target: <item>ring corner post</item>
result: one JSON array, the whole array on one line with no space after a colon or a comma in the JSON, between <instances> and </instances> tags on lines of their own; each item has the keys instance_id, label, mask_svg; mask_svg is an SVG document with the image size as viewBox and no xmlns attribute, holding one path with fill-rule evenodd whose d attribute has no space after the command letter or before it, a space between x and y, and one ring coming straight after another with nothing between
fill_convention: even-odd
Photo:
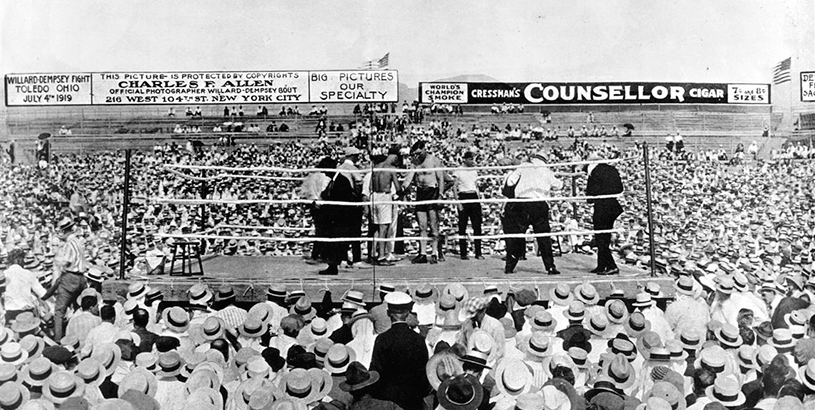
<instances>
[{"instance_id":1,"label":"ring corner post","mask_svg":"<svg viewBox=\"0 0 815 410\"><path fill-rule=\"evenodd\" d=\"M119 279L124 281L125 277L126 256L127 238L127 218L129 210L130 192L130 174L131 156L132 150L128 148L125 151L125 169L124 182L122 201L123 205L122 210L121 235L119 268L120 270Z\"/></svg>"},{"instance_id":2,"label":"ring corner post","mask_svg":"<svg viewBox=\"0 0 815 410\"><path fill-rule=\"evenodd\" d=\"M645 175L645 180L647 213L650 259L650 272L652 277L656 276L655 248L654 239L654 226L653 219L652 196L652 191L650 171L649 150L647 142L643 142L643 160Z\"/></svg>"}]
</instances>

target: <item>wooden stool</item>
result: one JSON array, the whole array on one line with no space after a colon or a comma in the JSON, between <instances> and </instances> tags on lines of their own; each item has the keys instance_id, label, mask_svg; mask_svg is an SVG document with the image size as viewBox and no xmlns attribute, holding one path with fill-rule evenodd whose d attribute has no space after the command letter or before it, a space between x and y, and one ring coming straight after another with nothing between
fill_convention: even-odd
<instances>
[{"instance_id":1,"label":"wooden stool","mask_svg":"<svg viewBox=\"0 0 815 410\"><path fill-rule=\"evenodd\" d=\"M170 270L170 276L182 276L203 275L203 269L202 262L199 250L199 242L195 241L175 241L172 245L172 260ZM174 272L174 265L176 260L181 259L181 271L178 273ZM193 263L192 258L196 258L199 266L199 272L193 274Z\"/></svg>"}]
</instances>

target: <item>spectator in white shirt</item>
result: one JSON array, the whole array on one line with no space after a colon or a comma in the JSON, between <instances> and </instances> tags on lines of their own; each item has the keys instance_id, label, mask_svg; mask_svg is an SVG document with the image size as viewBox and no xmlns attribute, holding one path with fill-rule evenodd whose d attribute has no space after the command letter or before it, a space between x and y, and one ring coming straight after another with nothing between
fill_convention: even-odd
<instances>
[{"instance_id":1,"label":"spectator in white shirt","mask_svg":"<svg viewBox=\"0 0 815 410\"><path fill-rule=\"evenodd\" d=\"M115 314L115 310L112 306L104 305L100 310L100 314L102 322L97 326L91 329L88 333L82 348L82 352L84 356L90 355L94 348L95 347L104 344L115 343L117 334L122 330L114 324L116 316Z\"/></svg>"},{"instance_id":2,"label":"spectator in white shirt","mask_svg":"<svg viewBox=\"0 0 815 410\"><path fill-rule=\"evenodd\" d=\"M38 299L42 298L46 293L46 291L37 278L30 270L23 268L25 257L25 251L19 249L15 249L9 253L8 259L10 266L4 272L6 284L6 289L3 295L3 300L6 313L6 322L8 323L13 320L19 314L26 311L34 312L38 304ZM38 261L33 258L27 266L34 269L39 265Z\"/></svg>"}]
</instances>

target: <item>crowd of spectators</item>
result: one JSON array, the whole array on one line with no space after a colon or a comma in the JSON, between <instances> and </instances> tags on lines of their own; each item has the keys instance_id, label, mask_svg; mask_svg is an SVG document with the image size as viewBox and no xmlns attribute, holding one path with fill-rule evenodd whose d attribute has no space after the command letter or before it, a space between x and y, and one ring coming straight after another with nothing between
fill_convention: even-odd
<instances>
[{"instance_id":1,"label":"crowd of spectators","mask_svg":"<svg viewBox=\"0 0 815 410\"><path fill-rule=\"evenodd\" d=\"M712 150L682 152L652 146L651 165L657 269L675 276L676 299L668 301L656 284L647 284L636 294L616 294L602 304L592 284L543 290L484 288L484 294L470 295L456 283L440 292L424 285L410 295L385 284L379 290L392 301L372 308L359 291L347 291L336 305L327 291L321 304L296 291L272 286L266 303L236 304L237 294L227 285L215 292L199 284L189 290L189 304L162 303L162 293L136 280L125 298L114 303L100 303L99 282L118 273L124 158L120 152L53 156L47 168L9 163L6 157L0 167L0 221L3 309L0 343L0 406L4 408L42 408L283 409L443 408L447 410L683 408L796 409L815 396L815 343L812 339L815 282L812 278L813 194L815 167L810 161L747 160L737 166L721 160ZM264 236L297 238L313 230L306 206L276 204L232 204L231 200L306 198L300 188L304 174L262 171L215 178L221 171L168 171L167 164L304 169L314 167L322 157L339 157L351 140L186 149L172 144L132 156L132 190L125 255L127 274L134 277L162 272L166 256L163 235L207 231L217 235L258 237L254 240L213 239L202 242L204 254L296 256L311 258L311 247L295 241L263 241ZM620 262L644 268L650 264L642 147L579 142L551 146L547 163L584 159L590 151L601 151L606 158L632 158L616 164L627 187L620 224L625 230L611 242ZM370 122L371 155L381 155L395 143L405 148L420 140L447 165L457 166L468 151L480 166L517 164L541 148L539 144L509 142L478 135L471 139L439 138L453 127L441 121L408 127L393 139ZM53 340L52 266L59 261L60 237L53 224L66 216L76 221L86 251L88 287L73 304L64 338ZM586 203L552 202L550 216L554 230L580 231L591 226L591 211ZM498 198L505 171L480 172L478 187L483 198ZM484 234L500 234L501 204L483 204ZM561 237L561 251L592 253L590 238L573 235ZM440 210L442 237L455 233L456 207L447 205ZM222 202L205 206L176 205L146 198L210 199ZM410 207L402 207L399 222L407 237L416 225ZM503 241L484 240L482 254L495 257L503 255ZM416 253L415 241L406 241L400 253ZM583 192L586 178L577 176L575 193ZM569 183L554 196L572 196ZM441 241L449 256L458 246ZM367 157L355 166L370 168ZM534 255L534 242L529 241L527 252ZM555 171L578 172L568 166Z\"/></svg>"}]
</instances>

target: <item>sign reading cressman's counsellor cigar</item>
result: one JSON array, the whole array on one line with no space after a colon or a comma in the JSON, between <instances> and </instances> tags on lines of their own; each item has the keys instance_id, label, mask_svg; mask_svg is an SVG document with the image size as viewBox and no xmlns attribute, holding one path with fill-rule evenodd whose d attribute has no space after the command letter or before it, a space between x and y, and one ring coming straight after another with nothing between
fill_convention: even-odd
<instances>
[{"instance_id":1,"label":"sign reading cressman's counsellor cigar","mask_svg":"<svg viewBox=\"0 0 815 410\"><path fill-rule=\"evenodd\" d=\"M5 78L7 106L72 105L104 105L185 104L193 105L216 104L267 104L349 102L398 102L398 76L395 70L363 71L252 71L230 72L131 72L85 73L7 74Z\"/></svg>"},{"instance_id":2,"label":"sign reading cressman's counsellor cigar","mask_svg":"<svg viewBox=\"0 0 815 410\"><path fill-rule=\"evenodd\" d=\"M501 103L524 104L707 104L770 104L770 84L679 83L420 83L420 97L422 103L471 104L490 104Z\"/></svg>"}]
</instances>

